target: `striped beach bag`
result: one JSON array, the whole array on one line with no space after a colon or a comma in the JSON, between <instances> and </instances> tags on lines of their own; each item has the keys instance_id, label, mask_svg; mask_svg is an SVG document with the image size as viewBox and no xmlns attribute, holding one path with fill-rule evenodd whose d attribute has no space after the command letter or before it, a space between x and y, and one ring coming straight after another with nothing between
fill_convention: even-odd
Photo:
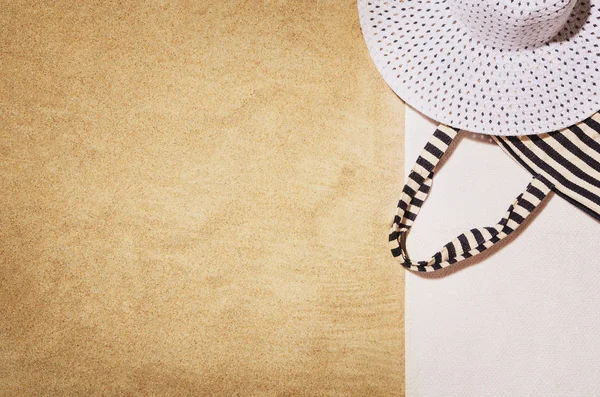
<instances>
[{"instance_id":1,"label":"striped beach bag","mask_svg":"<svg viewBox=\"0 0 600 397\"><path fill-rule=\"evenodd\" d=\"M412 271L429 272L438 270L479 254L514 232L546 198L552 191L600 221L600 113L596 113L583 121L564 129L537 135L503 136L492 136L497 144L511 157L532 174L532 179L523 192L517 197L497 224L487 227L474 228L456 237L428 260L420 261L411 260L406 249L406 238L431 188L436 167L460 130L444 125L439 125L410 172L400 198L389 236L393 256L399 258L403 267Z\"/></svg>"}]
</instances>

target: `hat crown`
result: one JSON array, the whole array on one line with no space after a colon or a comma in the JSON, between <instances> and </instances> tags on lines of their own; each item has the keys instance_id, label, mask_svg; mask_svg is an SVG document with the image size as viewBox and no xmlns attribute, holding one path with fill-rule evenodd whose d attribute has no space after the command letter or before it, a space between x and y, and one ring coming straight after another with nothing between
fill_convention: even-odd
<instances>
[{"instance_id":1,"label":"hat crown","mask_svg":"<svg viewBox=\"0 0 600 397\"><path fill-rule=\"evenodd\" d=\"M461 22L473 38L498 49L515 50L539 46L548 42L560 31L567 21L578 0L449 0L451 11L454 17Z\"/></svg>"}]
</instances>

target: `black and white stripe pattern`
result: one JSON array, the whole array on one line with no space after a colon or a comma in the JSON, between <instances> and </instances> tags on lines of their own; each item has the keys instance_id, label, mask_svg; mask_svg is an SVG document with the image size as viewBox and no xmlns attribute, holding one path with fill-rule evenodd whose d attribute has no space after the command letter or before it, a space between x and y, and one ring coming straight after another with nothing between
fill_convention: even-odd
<instances>
[{"instance_id":1,"label":"black and white stripe pattern","mask_svg":"<svg viewBox=\"0 0 600 397\"><path fill-rule=\"evenodd\" d=\"M596 218L600 221L600 114L596 113L589 118L575 125L561 130L539 135L513 136L494 136L495 141L511 156L538 179L546 181L556 193Z\"/></svg>"},{"instance_id":2,"label":"black and white stripe pattern","mask_svg":"<svg viewBox=\"0 0 600 397\"><path fill-rule=\"evenodd\" d=\"M409 270L423 272L430 272L444 268L450 265L478 254L484 251L516 230L529 215L544 199L550 191L550 187L540 179L534 178L523 193L519 195L502 218L495 226L472 229L454 239L428 260L415 262L411 261L406 250L406 237L430 191L436 166L459 131L444 125L440 125L427 144L409 175L398 204L397 212L393 222L389 236L393 257L400 257L402 265Z\"/></svg>"}]
</instances>

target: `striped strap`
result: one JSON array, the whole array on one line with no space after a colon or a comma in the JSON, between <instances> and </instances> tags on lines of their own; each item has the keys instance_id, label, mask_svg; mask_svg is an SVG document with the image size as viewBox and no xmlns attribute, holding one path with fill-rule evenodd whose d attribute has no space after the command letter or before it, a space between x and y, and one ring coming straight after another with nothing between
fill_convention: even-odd
<instances>
[{"instance_id":1,"label":"striped strap","mask_svg":"<svg viewBox=\"0 0 600 397\"><path fill-rule=\"evenodd\" d=\"M543 180L547 180L553 187L554 192L600 221L600 113L596 113L587 119L576 124L563 129L537 135L509 136L493 136L495 140L505 152L533 175Z\"/></svg>"},{"instance_id":2,"label":"striped strap","mask_svg":"<svg viewBox=\"0 0 600 397\"><path fill-rule=\"evenodd\" d=\"M539 179L535 178L529 183L524 192L520 194L510 206L502 218L495 226L472 229L460 235L441 249L427 261L411 261L406 251L406 237L430 191L436 166L459 131L441 124L437 129L419 157L408 177L408 181L404 187L390 233L389 238L392 253L394 257L400 257L402 265L408 270L423 272L430 272L441 269L481 253L506 237L519 227L531 213L547 196L551 188Z\"/></svg>"}]
</instances>

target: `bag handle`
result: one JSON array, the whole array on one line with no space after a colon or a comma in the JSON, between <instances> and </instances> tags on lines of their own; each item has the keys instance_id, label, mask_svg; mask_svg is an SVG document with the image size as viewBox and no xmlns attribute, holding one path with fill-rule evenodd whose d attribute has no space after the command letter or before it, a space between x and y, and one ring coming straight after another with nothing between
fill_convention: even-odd
<instances>
[{"instance_id":1,"label":"bag handle","mask_svg":"<svg viewBox=\"0 0 600 397\"><path fill-rule=\"evenodd\" d=\"M389 236L393 257L400 257L402 266L409 270L421 272L432 272L446 267L481 253L509 235L520 226L531 213L547 196L551 189L548 182L535 178L528 184L524 192L520 194L510 206L502 218L495 226L472 229L460 235L447 244L427 261L412 261L407 254L406 243L407 235L430 191L436 167L457 134L459 130L443 125L439 125L432 137L426 145L409 175L398 204L397 212L393 222Z\"/></svg>"}]
</instances>

